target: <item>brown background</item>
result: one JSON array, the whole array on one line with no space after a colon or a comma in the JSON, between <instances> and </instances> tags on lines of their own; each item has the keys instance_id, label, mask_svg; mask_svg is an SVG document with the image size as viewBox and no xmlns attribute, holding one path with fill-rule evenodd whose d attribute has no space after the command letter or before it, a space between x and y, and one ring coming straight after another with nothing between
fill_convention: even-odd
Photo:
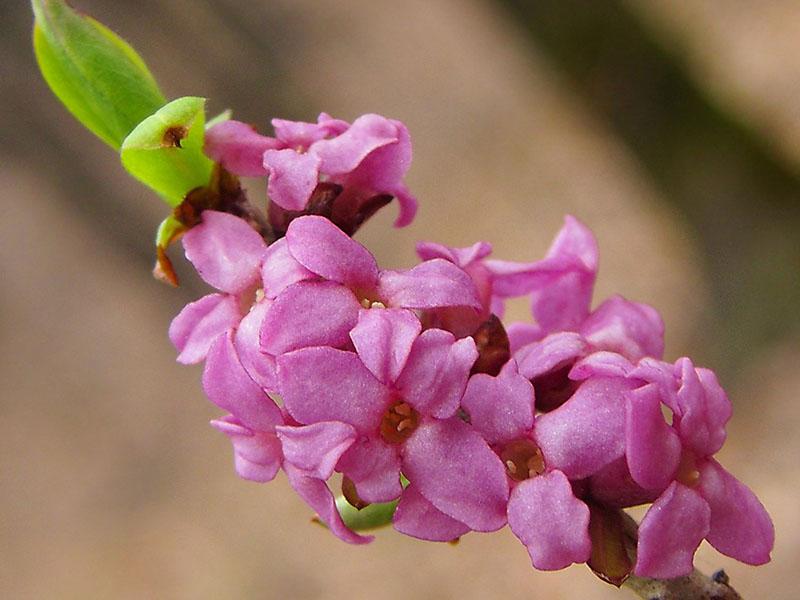
<instances>
[{"instance_id":1,"label":"brown background","mask_svg":"<svg viewBox=\"0 0 800 600\"><path fill-rule=\"evenodd\" d=\"M478 0L189 2L75 0L78 5L126 37L145 57L169 97L191 94L209 96L211 113L232 106L238 118L266 127L271 116L311 120L322 110L346 119L374 111L406 121L414 139L415 161L408 180L422 203L418 219L406 230L388 230L395 207L388 208L358 235L386 267L412 264L414 240L430 239L458 246L489 238L498 257L528 261L541 255L568 211L594 227L601 243L601 272L596 298L615 292L655 305L666 317L668 359L687 354L719 371L736 407L722 461L757 492L776 520L777 541L773 564L756 569L740 565L703 547L696 562L708 573L723 566L746 598L793 598L800 545L798 500L800 441L797 245L800 149L800 9L794 1L632 0L590 9L590 2L495 2ZM114 154L78 126L56 102L36 72L30 45L30 6L21 2L2 6L0 282L0 587L7 598L506 598L614 598L627 596L599 582L582 566L551 574L533 572L523 547L507 532L466 536L457 547L419 542L385 530L371 547L348 547L309 522L310 512L290 491L284 478L263 487L236 479L227 440L206 425L218 412L201 395L198 368L179 367L165 334L169 321L184 303L203 294L203 286L186 270L182 289L172 290L150 279L153 233L167 208L124 174ZM253 197L263 196L263 183L254 182Z\"/></svg>"}]
</instances>

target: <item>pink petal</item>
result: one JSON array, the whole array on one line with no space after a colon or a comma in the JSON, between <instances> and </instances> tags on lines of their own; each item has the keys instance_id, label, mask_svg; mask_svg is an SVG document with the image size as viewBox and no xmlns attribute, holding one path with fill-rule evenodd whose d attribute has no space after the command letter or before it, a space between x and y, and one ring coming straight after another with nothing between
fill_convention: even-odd
<instances>
[{"instance_id":1,"label":"pink petal","mask_svg":"<svg viewBox=\"0 0 800 600\"><path fill-rule=\"evenodd\" d=\"M169 328L169 338L179 352L177 361L183 364L194 364L204 360L211 345L219 335L236 326L241 318L238 302L235 297L225 294L210 294L192 303L186 305L173 320Z\"/></svg>"},{"instance_id":2,"label":"pink petal","mask_svg":"<svg viewBox=\"0 0 800 600\"><path fill-rule=\"evenodd\" d=\"M551 246L545 259L531 266L537 275L533 285L532 304L533 315L539 325L547 332L576 329L588 315L597 268L598 250L596 241L591 231L574 217L566 216L564 225Z\"/></svg>"},{"instance_id":3,"label":"pink petal","mask_svg":"<svg viewBox=\"0 0 800 600\"><path fill-rule=\"evenodd\" d=\"M752 491L729 473L714 460L708 460L700 466L700 480L698 490L708 503L711 509L711 527L707 539L719 551L747 564L758 565L769 562L774 543L774 527L767 511Z\"/></svg>"},{"instance_id":4,"label":"pink petal","mask_svg":"<svg viewBox=\"0 0 800 600\"><path fill-rule=\"evenodd\" d=\"M579 334L571 332L560 332L548 336L540 341L528 345L521 348L514 353L514 357L519 366L519 373L529 379L533 379L550 372L556 371L575 362L587 352L587 345Z\"/></svg>"},{"instance_id":5,"label":"pink petal","mask_svg":"<svg viewBox=\"0 0 800 600\"><path fill-rule=\"evenodd\" d=\"M399 209L398 215L394 223L394 227L400 228L409 225L413 220L416 215L418 207L418 202L415 196L410 192L404 184L399 184L389 191L397 198Z\"/></svg>"},{"instance_id":6,"label":"pink petal","mask_svg":"<svg viewBox=\"0 0 800 600\"><path fill-rule=\"evenodd\" d=\"M682 448L679 437L666 422L661 411L661 404L659 391L656 385L651 384L628 393L626 399L626 419L625 432L627 462L633 479L645 489L665 489L674 476L680 461Z\"/></svg>"},{"instance_id":7,"label":"pink petal","mask_svg":"<svg viewBox=\"0 0 800 600\"><path fill-rule=\"evenodd\" d=\"M238 175L250 177L260 177L266 175L266 171L263 166L263 155L266 150L282 147L282 143L278 140L258 134L252 126L238 121L229 120L211 127L205 134L205 153L216 162L220 163L229 171Z\"/></svg>"},{"instance_id":8,"label":"pink petal","mask_svg":"<svg viewBox=\"0 0 800 600\"><path fill-rule=\"evenodd\" d=\"M325 112L321 112L318 116L317 123L327 129L330 136L338 136L350 127L350 122L335 118Z\"/></svg>"},{"instance_id":9,"label":"pink petal","mask_svg":"<svg viewBox=\"0 0 800 600\"><path fill-rule=\"evenodd\" d=\"M374 538L370 536L362 536L349 529L342 520L336 507L333 495L325 482L319 479L307 476L300 470L287 463L284 467L290 484L295 491L317 514L320 520L325 523L332 533L344 541L353 544L362 544L371 542Z\"/></svg>"},{"instance_id":10,"label":"pink petal","mask_svg":"<svg viewBox=\"0 0 800 600\"><path fill-rule=\"evenodd\" d=\"M664 326L662 318L654 308L645 304L630 302L619 296L612 296L595 309L581 325L580 332L596 349L608 350L620 353L631 361L637 361L646 356L661 359L664 349Z\"/></svg>"},{"instance_id":11,"label":"pink petal","mask_svg":"<svg viewBox=\"0 0 800 600\"><path fill-rule=\"evenodd\" d=\"M244 479L262 483L270 481L275 477L281 465L282 458L280 442L274 434L254 431L242 425L232 415L218 420L211 421L212 426L229 437L234 448L235 468L238 475Z\"/></svg>"},{"instance_id":12,"label":"pink petal","mask_svg":"<svg viewBox=\"0 0 800 600\"><path fill-rule=\"evenodd\" d=\"M625 393L635 385L622 379L596 378L585 381L567 402L555 410L537 418L534 428L535 438L542 451L548 468L561 470L571 479L579 479L591 475L624 454L625 433L624 429L625 411Z\"/></svg>"},{"instance_id":13,"label":"pink petal","mask_svg":"<svg viewBox=\"0 0 800 600\"><path fill-rule=\"evenodd\" d=\"M435 259L422 263L411 269L403 271L381 271L377 294L392 306L416 309L422 309L455 306L467 306L480 310L482 305L473 281L466 272L452 263L441 259Z\"/></svg>"},{"instance_id":14,"label":"pink petal","mask_svg":"<svg viewBox=\"0 0 800 600\"><path fill-rule=\"evenodd\" d=\"M628 359L621 355L613 352L603 351L599 351L590 354L576 363L569 372L569 378L573 380L580 381L593 377L615 377L626 378L631 376L635 369Z\"/></svg>"},{"instance_id":15,"label":"pink petal","mask_svg":"<svg viewBox=\"0 0 800 600\"><path fill-rule=\"evenodd\" d=\"M380 382L391 385L398 377L405 366L414 341L422 329L420 321L413 312L403 309L387 309L375 308L360 311L356 327L350 332L350 336L361 359L365 365Z\"/></svg>"},{"instance_id":16,"label":"pink petal","mask_svg":"<svg viewBox=\"0 0 800 600\"><path fill-rule=\"evenodd\" d=\"M372 376L355 353L324 347L314 347L299 350L279 356L277 360L278 368L279 387L287 410L299 423L308 424L324 421L341 421L352 425L362 432L371 433L376 430L391 398L391 392Z\"/></svg>"},{"instance_id":17,"label":"pink petal","mask_svg":"<svg viewBox=\"0 0 800 600\"><path fill-rule=\"evenodd\" d=\"M458 408L466 386L470 371L478 356L474 341L469 337L456 341L451 333L438 329L428 329L415 339L403 371L397 381L397 387L405 400L421 413L443 418L453 416Z\"/></svg>"},{"instance_id":18,"label":"pink petal","mask_svg":"<svg viewBox=\"0 0 800 600\"><path fill-rule=\"evenodd\" d=\"M491 274L493 279L493 290L496 295L507 298L521 296L530 293L533 288L535 279L531 277L536 263L525 263L501 260L490 259L485 261L485 265Z\"/></svg>"},{"instance_id":19,"label":"pink petal","mask_svg":"<svg viewBox=\"0 0 800 600\"><path fill-rule=\"evenodd\" d=\"M347 174L333 175L333 179L341 182L346 180L346 185L398 195L398 188L405 189L402 183L402 178L409 169L412 158L412 152L410 136L407 128L400 121L387 119L378 115L365 115L354 121L352 129L368 129L376 132L380 130L388 133L390 129L394 127L395 142L377 147L366 156L354 170L350 170Z\"/></svg>"},{"instance_id":20,"label":"pink petal","mask_svg":"<svg viewBox=\"0 0 800 600\"><path fill-rule=\"evenodd\" d=\"M306 206L319 180L319 159L311 154L299 153L293 149L284 149L280 150L267 150L264 154L263 163L269 177L267 190L270 201L287 210L296 211L302 211Z\"/></svg>"},{"instance_id":21,"label":"pink petal","mask_svg":"<svg viewBox=\"0 0 800 600\"><path fill-rule=\"evenodd\" d=\"M712 372L706 369L697 371L689 358L682 358L675 362L676 372L680 373L681 385L677 393L678 410L677 428L684 444L689 446L696 453L701 456L711 456L721 448L726 438L725 426L732 414L731 404Z\"/></svg>"},{"instance_id":22,"label":"pink petal","mask_svg":"<svg viewBox=\"0 0 800 600\"><path fill-rule=\"evenodd\" d=\"M593 272L597 270L599 251L595 236L587 226L571 215L567 215L564 220L564 224L551 245L547 253L546 258L567 258L579 265L588 272Z\"/></svg>"},{"instance_id":23,"label":"pink petal","mask_svg":"<svg viewBox=\"0 0 800 600\"><path fill-rule=\"evenodd\" d=\"M575 563L587 562L591 553L591 542L588 532L590 514L587 505L574 496L570 482L564 474L557 470L520 482L512 492L508 505L508 522L512 531L527 548L534 567L543 570L558 570Z\"/></svg>"},{"instance_id":24,"label":"pink petal","mask_svg":"<svg viewBox=\"0 0 800 600\"><path fill-rule=\"evenodd\" d=\"M338 123L344 123L332 119L315 123L311 123L279 119L275 118L270 121L277 137L286 147L295 148L301 148L306 149L314 143L323 139L331 135L335 135L339 133L339 127L335 126Z\"/></svg>"},{"instance_id":25,"label":"pink petal","mask_svg":"<svg viewBox=\"0 0 800 600\"><path fill-rule=\"evenodd\" d=\"M202 213L202 223L192 228L184 234L182 241L187 259L191 261L204 281L221 291L236 295L246 290L257 282L262 258L266 245L260 235L243 220L232 215L215 211L207 210Z\"/></svg>"},{"instance_id":26,"label":"pink petal","mask_svg":"<svg viewBox=\"0 0 800 600\"><path fill-rule=\"evenodd\" d=\"M677 482L673 482L648 510L640 524L636 567L634 571L637 576L664 579L688 575L692 571L694 554L703 538L708 534L711 512L707 503L697 492Z\"/></svg>"},{"instance_id":27,"label":"pink petal","mask_svg":"<svg viewBox=\"0 0 800 600\"><path fill-rule=\"evenodd\" d=\"M440 244L432 242L417 242L416 247L417 255L424 261L430 260L436 258L441 258L449 261L462 268L464 268L488 256L493 251L490 242L481 242L477 242L471 246L460 248L450 247Z\"/></svg>"},{"instance_id":28,"label":"pink petal","mask_svg":"<svg viewBox=\"0 0 800 600\"><path fill-rule=\"evenodd\" d=\"M300 282L285 289L267 309L261 329L261 349L274 356L304 347L321 345L339 347L346 345L349 341L349 332L356 325L360 306L354 295L348 288L332 282Z\"/></svg>"},{"instance_id":29,"label":"pink petal","mask_svg":"<svg viewBox=\"0 0 800 600\"><path fill-rule=\"evenodd\" d=\"M400 458L396 446L390 446L377 437L366 436L356 441L341 457L337 469L352 480L356 487L359 497L363 500L370 503L387 502L398 498L403 490L400 481Z\"/></svg>"},{"instance_id":30,"label":"pink petal","mask_svg":"<svg viewBox=\"0 0 800 600\"><path fill-rule=\"evenodd\" d=\"M314 144L312 151L321 160L321 171L328 175L336 175L349 173L358 167L366 157L381 147L399 142L398 129L395 122L378 115L371 114L362 116L355 120L349 128L337 137Z\"/></svg>"},{"instance_id":31,"label":"pink petal","mask_svg":"<svg viewBox=\"0 0 800 600\"><path fill-rule=\"evenodd\" d=\"M592 498L598 502L607 506L620 508L636 506L654 501L664 490L645 490L633 480L625 457L623 456L607 465L591 476L589 480L589 491Z\"/></svg>"},{"instance_id":32,"label":"pink petal","mask_svg":"<svg viewBox=\"0 0 800 600\"><path fill-rule=\"evenodd\" d=\"M399 213L394 225L401 228L413 221L417 208L417 201L404 184L402 180L410 165L412 156L410 136L407 129L401 122L387 119L378 115L364 115L355 121L349 129L337 138L317 143L311 150L323 158L322 172L330 176L330 181L342 185L345 189L337 201L337 208L357 212L360 204L378 195L389 195L397 198L399 205Z\"/></svg>"},{"instance_id":33,"label":"pink petal","mask_svg":"<svg viewBox=\"0 0 800 600\"><path fill-rule=\"evenodd\" d=\"M245 426L262 431L272 431L277 424L283 424L283 419L280 410L264 391L249 376L241 364L233 343L233 332L229 331L216 340L209 351L202 378L203 389L212 402L233 414Z\"/></svg>"},{"instance_id":34,"label":"pink petal","mask_svg":"<svg viewBox=\"0 0 800 600\"><path fill-rule=\"evenodd\" d=\"M290 252L285 238L281 238L269 246L263 257L262 272L262 280L266 297L274 299L287 287L298 282L310 279L316 279L317 276L299 263Z\"/></svg>"},{"instance_id":35,"label":"pink petal","mask_svg":"<svg viewBox=\"0 0 800 600\"><path fill-rule=\"evenodd\" d=\"M532 429L534 418L534 395L533 388L529 381L517 373L516 363L511 360L496 378L482 373L475 374L470 378L462 400L462 406L468 412L473 427L480 432L484 439L490 444L510 441L522 437Z\"/></svg>"},{"instance_id":36,"label":"pink petal","mask_svg":"<svg viewBox=\"0 0 800 600\"><path fill-rule=\"evenodd\" d=\"M377 262L367 249L348 236L326 218L318 216L302 216L292 221L286 233L286 237L290 252L301 264L312 272L326 279L337 282L352 288L372 290L378 278Z\"/></svg>"},{"instance_id":37,"label":"pink petal","mask_svg":"<svg viewBox=\"0 0 800 600\"><path fill-rule=\"evenodd\" d=\"M455 540L470 531L469 527L439 511L436 507L425 499L416 489L414 485L409 485L403 492L393 518L393 526L399 532L422 540L446 542Z\"/></svg>"},{"instance_id":38,"label":"pink petal","mask_svg":"<svg viewBox=\"0 0 800 600\"><path fill-rule=\"evenodd\" d=\"M675 366L669 363L659 360L647 357L640 360L636 366L631 370L626 367L626 376L638 379L648 383L654 383L659 387L661 395L661 399L675 414L679 416L682 410L678 403L678 398L679 380L675 374ZM672 425L677 426L677 422L675 420Z\"/></svg>"},{"instance_id":39,"label":"pink petal","mask_svg":"<svg viewBox=\"0 0 800 600\"><path fill-rule=\"evenodd\" d=\"M537 322L546 333L550 332L576 329L587 316L593 282L589 275L582 271L571 269L564 269L561 273L547 278L544 283L532 293L532 313Z\"/></svg>"},{"instance_id":40,"label":"pink petal","mask_svg":"<svg viewBox=\"0 0 800 600\"><path fill-rule=\"evenodd\" d=\"M260 342L260 332L264 318L270 304L269 300L263 299L252 307L250 311L241 321L236 331L234 339L234 345L239 356L240 362L250 377L266 391L277 391L277 384L275 358L261 351Z\"/></svg>"},{"instance_id":41,"label":"pink petal","mask_svg":"<svg viewBox=\"0 0 800 600\"><path fill-rule=\"evenodd\" d=\"M285 460L304 472L309 476L324 480L330 478L339 459L342 455L353 443L357 435L355 429L346 423L336 422L320 422L305 426L276 426L276 433L281 442Z\"/></svg>"},{"instance_id":42,"label":"pink petal","mask_svg":"<svg viewBox=\"0 0 800 600\"><path fill-rule=\"evenodd\" d=\"M533 343L539 341L547 335L547 332L543 331L541 327L535 324L518 322L511 322L506 328L512 353L515 353L523 347Z\"/></svg>"},{"instance_id":43,"label":"pink petal","mask_svg":"<svg viewBox=\"0 0 800 600\"><path fill-rule=\"evenodd\" d=\"M508 499L508 485L503 464L477 432L457 418L445 420L425 420L405 443L403 459L403 472L422 495L440 511L477 531L493 531L502 527L506 521L505 510Z\"/></svg>"}]
</instances>

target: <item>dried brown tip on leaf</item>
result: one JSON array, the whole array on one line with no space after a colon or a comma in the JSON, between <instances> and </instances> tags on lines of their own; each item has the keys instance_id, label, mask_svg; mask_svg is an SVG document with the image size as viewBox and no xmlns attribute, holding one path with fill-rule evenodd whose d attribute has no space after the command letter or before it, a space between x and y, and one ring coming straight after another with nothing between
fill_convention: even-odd
<instances>
[{"instance_id":1,"label":"dried brown tip on leaf","mask_svg":"<svg viewBox=\"0 0 800 600\"><path fill-rule=\"evenodd\" d=\"M169 257L167 256L165 248L158 246L157 249L157 257L155 265L152 272L153 276L159 281L175 287L179 287L179 280Z\"/></svg>"},{"instance_id":2,"label":"dried brown tip on leaf","mask_svg":"<svg viewBox=\"0 0 800 600\"><path fill-rule=\"evenodd\" d=\"M189 132L187 127L183 126L174 126L168 128L165 132L162 139L162 147L169 148L176 147L181 149L181 140L187 137Z\"/></svg>"}]
</instances>

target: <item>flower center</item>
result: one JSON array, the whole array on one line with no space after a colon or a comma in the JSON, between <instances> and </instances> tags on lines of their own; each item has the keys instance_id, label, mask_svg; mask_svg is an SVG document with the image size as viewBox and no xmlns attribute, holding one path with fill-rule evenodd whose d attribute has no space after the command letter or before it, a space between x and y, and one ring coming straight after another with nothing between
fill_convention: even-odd
<instances>
[{"instance_id":1,"label":"flower center","mask_svg":"<svg viewBox=\"0 0 800 600\"><path fill-rule=\"evenodd\" d=\"M688 487L694 487L699 481L700 477L700 473L697 467L695 457L690 451L684 451L681 456L681 458L675 478L678 481Z\"/></svg>"},{"instance_id":2,"label":"flower center","mask_svg":"<svg viewBox=\"0 0 800 600\"><path fill-rule=\"evenodd\" d=\"M543 456L538 446L530 440L523 439L511 442L503 447L499 455L505 466L507 475L512 479L516 481L522 481L526 479L532 478L545 472L545 465Z\"/></svg>"},{"instance_id":3,"label":"flower center","mask_svg":"<svg viewBox=\"0 0 800 600\"><path fill-rule=\"evenodd\" d=\"M363 308L368 309L372 308L374 309L378 308L379 309L386 308L385 303L378 301L373 301L366 297L361 300L360 304Z\"/></svg>"},{"instance_id":4,"label":"flower center","mask_svg":"<svg viewBox=\"0 0 800 600\"><path fill-rule=\"evenodd\" d=\"M380 425L380 431L381 435L385 441L391 444L400 444L410 437L419 424L419 414L406 402L401 400L396 402L389 407L383 416Z\"/></svg>"}]
</instances>

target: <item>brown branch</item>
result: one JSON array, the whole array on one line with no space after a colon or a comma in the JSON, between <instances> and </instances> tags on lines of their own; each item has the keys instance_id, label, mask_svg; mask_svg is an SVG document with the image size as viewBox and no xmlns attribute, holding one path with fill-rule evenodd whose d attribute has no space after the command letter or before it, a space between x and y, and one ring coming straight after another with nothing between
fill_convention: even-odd
<instances>
[{"instance_id":1,"label":"brown branch","mask_svg":"<svg viewBox=\"0 0 800 600\"><path fill-rule=\"evenodd\" d=\"M627 579L624 585L644 599L651 600L741 600L741 596L728 584L728 578L724 571L719 571L711 576L705 575L695 569L691 575L684 577L666 580L661 580L642 578L632 575Z\"/></svg>"}]
</instances>

